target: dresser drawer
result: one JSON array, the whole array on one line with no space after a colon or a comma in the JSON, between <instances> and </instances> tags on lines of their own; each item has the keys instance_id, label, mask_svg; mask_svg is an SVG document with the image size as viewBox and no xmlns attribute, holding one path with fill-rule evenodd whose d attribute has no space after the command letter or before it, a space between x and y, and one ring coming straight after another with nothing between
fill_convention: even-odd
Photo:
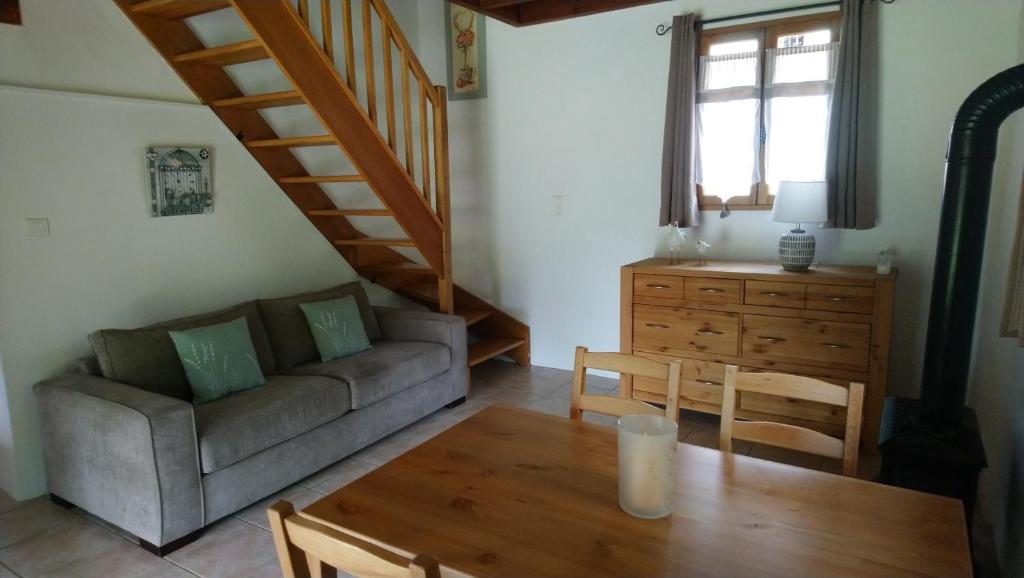
<instances>
[{"instance_id":1,"label":"dresser drawer","mask_svg":"<svg viewBox=\"0 0 1024 578\"><path fill-rule=\"evenodd\" d=\"M806 295L806 309L869 314L873 313L874 301L874 289L870 287L808 284Z\"/></svg>"},{"instance_id":2,"label":"dresser drawer","mask_svg":"<svg viewBox=\"0 0 1024 578\"><path fill-rule=\"evenodd\" d=\"M680 396L693 401L717 405L722 404L725 365L716 363L693 360L683 360L683 371ZM667 394L667 385L665 381L636 375L633 382L634 389L663 396Z\"/></svg>"},{"instance_id":3,"label":"dresser drawer","mask_svg":"<svg viewBox=\"0 0 1024 578\"><path fill-rule=\"evenodd\" d=\"M774 361L780 361L825 366L845 366L861 369L867 367L870 335L870 325L863 324L787 318L771 316L744 314L743 318L742 341L742 356L747 358Z\"/></svg>"},{"instance_id":4,"label":"dresser drawer","mask_svg":"<svg viewBox=\"0 0 1024 578\"><path fill-rule=\"evenodd\" d=\"M686 299L696 301L737 304L741 303L742 280L728 279L686 277L685 291Z\"/></svg>"},{"instance_id":5,"label":"dresser drawer","mask_svg":"<svg viewBox=\"0 0 1024 578\"><path fill-rule=\"evenodd\" d=\"M667 298L682 300L686 298L684 277L665 275L658 275L636 274L634 278L633 290L634 296Z\"/></svg>"},{"instance_id":6,"label":"dresser drawer","mask_svg":"<svg viewBox=\"0 0 1024 578\"><path fill-rule=\"evenodd\" d=\"M634 347L641 350L659 353L670 353L691 351L736 356L738 351L740 315L736 313L714 312L681 308L643 305L636 305L634 309L633 332Z\"/></svg>"},{"instance_id":7,"label":"dresser drawer","mask_svg":"<svg viewBox=\"0 0 1024 578\"><path fill-rule=\"evenodd\" d=\"M798 308L803 308L805 303L806 286L802 283L769 282L753 280L745 281L744 303L750 305Z\"/></svg>"}]
</instances>

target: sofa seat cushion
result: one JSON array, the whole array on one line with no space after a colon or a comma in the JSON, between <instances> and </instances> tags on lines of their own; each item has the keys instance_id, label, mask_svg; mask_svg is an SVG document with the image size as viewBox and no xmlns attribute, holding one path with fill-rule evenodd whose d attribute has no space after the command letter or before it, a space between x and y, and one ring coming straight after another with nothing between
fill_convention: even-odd
<instances>
[{"instance_id":1,"label":"sofa seat cushion","mask_svg":"<svg viewBox=\"0 0 1024 578\"><path fill-rule=\"evenodd\" d=\"M353 409L362 408L389 397L445 372L451 367L451 352L446 346L436 343L412 341L382 341L374 342L372 349L327 362L310 363L292 368L289 373L304 375L318 375L342 380L348 383L351 391Z\"/></svg>"},{"instance_id":2,"label":"sofa seat cushion","mask_svg":"<svg viewBox=\"0 0 1024 578\"><path fill-rule=\"evenodd\" d=\"M269 376L264 386L237 393L194 408L202 473L209 473L217 471L266 449L302 434L341 416L351 410L351 395L349 386L344 382L326 377L314 376Z\"/></svg>"}]
</instances>

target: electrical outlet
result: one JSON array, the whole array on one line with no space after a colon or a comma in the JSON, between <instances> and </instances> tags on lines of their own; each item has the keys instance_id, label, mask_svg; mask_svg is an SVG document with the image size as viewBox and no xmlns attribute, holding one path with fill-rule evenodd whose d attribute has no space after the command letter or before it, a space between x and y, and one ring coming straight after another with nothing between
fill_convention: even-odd
<instances>
[{"instance_id":1,"label":"electrical outlet","mask_svg":"<svg viewBox=\"0 0 1024 578\"><path fill-rule=\"evenodd\" d=\"M28 236L50 236L50 226L48 218L27 218L26 220L27 232Z\"/></svg>"}]
</instances>

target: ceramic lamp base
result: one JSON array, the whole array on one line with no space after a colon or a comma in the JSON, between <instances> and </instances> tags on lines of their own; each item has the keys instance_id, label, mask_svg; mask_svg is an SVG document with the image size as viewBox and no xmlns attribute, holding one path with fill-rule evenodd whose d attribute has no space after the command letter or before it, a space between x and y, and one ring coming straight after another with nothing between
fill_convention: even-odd
<instances>
[{"instance_id":1,"label":"ceramic lamp base","mask_svg":"<svg viewBox=\"0 0 1024 578\"><path fill-rule=\"evenodd\" d=\"M792 272L805 272L813 262L816 243L814 236L800 229L795 229L781 236L779 246L779 253L780 263L784 270Z\"/></svg>"}]
</instances>

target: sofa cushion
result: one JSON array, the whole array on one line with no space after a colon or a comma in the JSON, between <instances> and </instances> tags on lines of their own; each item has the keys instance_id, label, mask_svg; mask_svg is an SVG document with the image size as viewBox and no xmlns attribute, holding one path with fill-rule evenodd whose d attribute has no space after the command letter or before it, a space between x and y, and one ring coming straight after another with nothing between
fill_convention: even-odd
<instances>
[{"instance_id":1,"label":"sofa cushion","mask_svg":"<svg viewBox=\"0 0 1024 578\"><path fill-rule=\"evenodd\" d=\"M300 308L305 315L322 361L328 361L370 349L371 345L363 325L357 305L353 296L347 296L342 298L326 301L300 304Z\"/></svg>"},{"instance_id":2,"label":"sofa cushion","mask_svg":"<svg viewBox=\"0 0 1024 578\"><path fill-rule=\"evenodd\" d=\"M372 349L328 362L311 363L291 368L290 373L301 375L319 375L343 380L348 383L351 391L353 409L362 408L384 399L447 371L452 363L449 349L442 344L423 342L376 341Z\"/></svg>"},{"instance_id":3,"label":"sofa cushion","mask_svg":"<svg viewBox=\"0 0 1024 578\"><path fill-rule=\"evenodd\" d=\"M241 317L233 321L182 331L168 331L182 363L193 394L193 404L207 403L234 393L257 387L265 383L265 378L261 371L245 318Z\"/></svg>"},{"instance_id":4,"label":"sofa cushion","mask_svg":"<svg viewBox=\"0 0 1024 578\"><path fill-rule=\"evenodd\" d=\"M259 300L259 307L269 338L278 369L282 372L295 366L319 359L319 354L306 318L299 306L303 303L318 302L341 298L350 295L356 300L367 336L372 341L379 339L381 334L375 315L364 290L360 282L356 281L326 290L277 299Z\"/></svg>"},{"instance_id":5,"label":"sofa cushion","mask_svg":"<svg viewBox=\"0 0 1024 578\"><path fill-rule=\"evenodd\" d=\"M177 319L133 330L110 329L100 330L89 335L89 340L95 352L103 377L138 387L151 392L186 400L192 400L192 394L185 372L169 334L170 330L180 331L227 322L245 316L251 339L264 375L273 375L277 372L274 356L255 300L226 309L206 314Z\"/></svg>"},{"instance_id":6,"label":"sofa cushion","mask_svg":"<svg viewBox=\"0 0 1024 578\"><path fill-rule=\"evenodd\" d=\"M195 407L195 418L202 472L209 473L217 471L266 449L302 434L341 416L351 410L351 396L348 384L331 378L315 376L279 376L268 377L265 385Z\"/></svg>"}]
</instances>

